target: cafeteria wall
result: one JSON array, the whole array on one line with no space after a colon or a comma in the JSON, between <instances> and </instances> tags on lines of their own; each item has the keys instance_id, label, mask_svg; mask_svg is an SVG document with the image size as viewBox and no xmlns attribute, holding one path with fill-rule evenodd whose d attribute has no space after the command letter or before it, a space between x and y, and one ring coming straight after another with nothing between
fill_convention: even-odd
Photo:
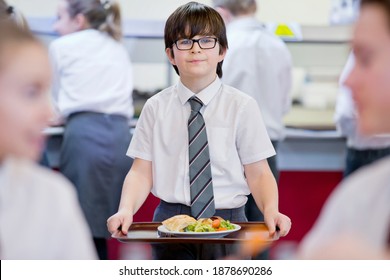
<instances>
[{"instance_id":1,"label":"cafeteria wall","mask_svg":"<svg viewBox=\"0 0 390 280\"><path fill-rule=\"evenodd\" d=\"M292 1L280 0L258 0L259 8L257 17L266 22L296 22L307 25L328 25L329 13L331 5L331 0L296 0ZM178 6L188 2L188 0L118 0L122 7L124 19L153 19L157 20L166 19ZM7 0L8 3L19 7L24 14L28 17L51 17L55 15L56 11L57 1L49 0ZM210 5L212 0L197 0L199 2Z\"/></svg>"}]
</instances>

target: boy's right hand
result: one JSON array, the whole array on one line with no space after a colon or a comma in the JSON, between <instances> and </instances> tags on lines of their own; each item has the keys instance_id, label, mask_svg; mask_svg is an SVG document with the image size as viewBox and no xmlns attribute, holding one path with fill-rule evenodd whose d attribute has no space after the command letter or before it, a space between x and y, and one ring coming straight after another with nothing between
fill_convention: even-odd
<instances>
[{"instance_id":1,"label":"boy's right hand","mask_svg":"<svg viewBox=\"0 0 390 280\"><path fill-rule=\"evenodd\" d=\"M120 210L115 214L108 219L107 221L107 225L108 231L112 234L116 233L120 231L125 235L127 235L129 227L130 227L133 221L133 215L129 214L129 212L128 211Z\"/></svg>"}]
</instances>

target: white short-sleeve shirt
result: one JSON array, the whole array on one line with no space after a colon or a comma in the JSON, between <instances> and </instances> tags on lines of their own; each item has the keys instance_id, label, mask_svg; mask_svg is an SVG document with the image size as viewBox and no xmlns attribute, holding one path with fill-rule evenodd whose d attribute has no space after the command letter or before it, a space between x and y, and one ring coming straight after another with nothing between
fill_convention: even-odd
<instances>
[{"instance_id":1,"label":"white short-sleeve shirt","mask_svg":"<svg viewBox=\"0 0 390 280\"><path fill-rule=\"evenodd\" d=\"M204 104L201 111L205 121L209 145L216 209L230 209L239 207L245 204L247 200L247 196L250 192L243 171L243 165L253 163L275 155L275 151L267 134L258 105L254 99L236 89L221 83L220 79L216 78L214 82L196 95ZM177 85L167 88L149 99L144 106L131 143L128 150L127 155L131 157L152 161L153 169L153 184L152 193L159 198L167 202L190 205L190 196L188 162L188 132L187 123L190 113L190 104L186 101L195 94L179 81Z\"/></svg>"},{"instance_id":2,"label":"white short-sleeve shirt","mask_svg":"<svg viewBox=\"0 0 390 280\"><path fill-rule=\"evenodd\" d=\"M52 42L49 49L54 75L52 94L55 105L61 116L65 118L71 114L83 111L89 111L108 114L116 114L131 118L133 117L133 102L132 98L133 84L132 68L128 52L122 43L115 40L105 33L92 29L88 29L60 37Z\"/></svg>"},{"instance_id":3,"label":"white short-sleeve shirt","mask_svg":"<svg viewBox=\"0 0 390 280\"><path fill-rule=\"evenodd\" d=\"M67 259L71 260L84 259L96 259L97 257L90 230L79 205L75 189L62 175L38 166L28 161L8 157L0 166L0 259L24 259L53 260Z\"/></svg>"},{"instance_id":4,"label":"white short-sleeve shirt","mask_svg":"<svg viewBox=\"0 0 390 280\"><path fill-rule=\"evenodd\" d=\"M229 42L229 49L223 63L223 70L224 74L222 79L223 83L233 86L254 98L257 102L261 110L264 122L271 140L283 140L285 136L283 117L290 109L292 100L290 96L292 81L292 61L290 53L285 43L279 38L265 29L262 24L252 17L240 17L227 25L227 35Z\"/></svg>"},{"instance_id":5,"label":"white short-sleeve shirt","mask_svg":"<svg viewBox=\"0 0 390 280\"><path fill-rule=\"evenodd\" d=\"M331 195L324 206L318 219L313 227L305 237L300 245L299 254L304 258L310 258L314 255L318 254L322 248L344 234L355 235L368 244L373 251L380 251L387 247L390 227L390 156L375 163L362 168L340 184Z\"/></svg>"}]
</instances>

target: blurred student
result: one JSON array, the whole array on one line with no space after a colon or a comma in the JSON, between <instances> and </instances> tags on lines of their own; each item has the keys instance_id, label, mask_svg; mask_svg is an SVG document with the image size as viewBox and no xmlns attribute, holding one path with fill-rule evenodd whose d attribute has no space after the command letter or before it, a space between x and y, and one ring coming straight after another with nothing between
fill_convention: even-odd
<instances>
[{"instance_id":1,"label":"blurred student","mask_svg":"<svg viewBox=\"0 0 390 280\"><path fill-rule=\"evenodd\" d=\"M29 31L29 27L27 21L23 15L18 9L13 6L8 5L5 1L1 0L0 1L0 20L9 20L15 23L21 28ZM46 151L45 149L42 153L41 159L39 161L42 166L44 166L49 167L49 163L48 156Z\"/></svg>"},{"instance_id":2,"label":"blurred student","mask_svg":"<svg viewBox=\"0 0 390 280\"><path fill-rule=\"evenodd\" d=\"M51 113L48 91L50 76L50 67L47 51L43 45L27 31L20 29L13 22L0 21L0 259L95 259L96 255L88 227L78 203L76 194L71 184L60 175L38 166L34 161L38 159L43 148L44 140L42 131L48 124Z\"/></svg>"},{"instance_id":3,"label":"blurred student","mask_svg":"<svg viewBox=\"0 0 390 280\"><path fill-rule=\"evenodd\" d=\"M128 155L136 159L125 180L119 209L117 213L108 220L108 230L115 233L121 225L122 232L126 234L133 220L133 216L144 202L151 190L161 201L154 214L154 221L159 222L178 214L187 214L197 218L210 217L216 215L231 221L242 222L247 221L244 209L248 194L252 192L260 208L263 212L271 235L279 225L281 237L289 232L291 225L290 219L278 211L278 192L275 179L265 158L276 154L263 124L260 111L253 98L231 87L221 83L222 71L222 62L228 47L224 22L220 15L212 8L196 2L190 2L178 8L167 20L164 32L166 51L169 60L180 77L178 84L166 89L149 99L143 109L132 141L128 150ZM212 259L224 257L228 252L228 247L207 245L200 247L193 244L182 244L178 246L162 246L154 251L154 259Z\"/></svg>"},{"instance_id":4,"label":"blurred student","mask_svg":"<svg viewBox=\"0 0 390 280\"><path fill-rule=\"evenodd\" d=\"M227 35L229 42L229 49L224 60L223 67L224 75L222 80L226 84L232 86L253 97L259 105L268 134L275 149L277 149L278 143L285 138L283 118L290 108L291 104L290 94L292 79L292 63L291 56L284 42L279 38L269 32L265 28L255 17L257 6L256 0L213 0L214 5L223 18L227 26ZM249 221L260 221L264 219L255 202L250 194L246 206L246 214ZM279 177L279 171L277 167L277 156L275 155L266 159L277 181Z\"/></svg>"},{"instance_id":5,"label":"blurred student","mask_svg":"<svg viewBox=\"0 0 390 280\"><path fill-rule=\"evenodd\" d=\"M131 65L127 51L121 41L122 37L120 11L118 4L110 1L88 0L60 0L58 7L58 19L54 26L55 30L62 36L53 42L50 47L50 53L54 71L53 97L60 117L65 121L65 129L60 158L60 170L76 187L81 206L91 229L100 259L107 259L107 247L106 240L109 236L107 231L106 224L108 217L115 213L119 204L121 189L126 174L131 166L132 160L126 157L126 151L131 139L129 121L133 115L132 92L133 86Z\"/></svg>"},{"instance_id":6,"label":"blurred student","mask_svg":"<svg viewBox=\"0 0 390 280\"><path fill-rule=\"evenodd\" d=\"M354 240L355 247L363 250L355 251L354 257L364 259L374 257L380 258L390 251L390 156L369 166L362 168L344 181L332 194L326 203L318 220L313 228L304 239L300 247L299 256L303 258L319 258L324 255L332 259L328 252L335 249L334 244L341 244L344 236L349 236L349 240ZM351 89L353 99L356 105L358 119L357 126L359 132L365 135L372 135L390 133L390 25L390 0L362 0L360 14L355 28L352 47L355 57L355 63L345 82L346 86ZM351 258L350 253L354 245L348 244L348 251L333 252L333 256ZM366 254L363 248L371 248Z\"/></svg>"},{"instance_id":7,"label":"blurred student","mask_svg":"<svg viewBox=\"0 0 390 280\"><path fill-rule=\"evenodd\" d=\"M390 135L371 135L373 136L363 135L357 128L357 113L350 89L343 84L353 68L355 59L353 54L351 53L348 58L347 62L340 77L340 90L336 104L335 117L337 128L347 139L347 151L344 174L345 178L355 171L364 166L390 155Z\"/></svg>"},{"instance_id":8,"label":"blurred student","mask_svg":"<svg viewBox=\"0 0 390 280\"><path fill-rule=\"evenodd\" d=\"M0 0L0 21L6 20L10 20L17 24L19 27L27 30L29 29L28 24L25 18L21 12L16 8L13 6L7 4L4 0Z\"/></svg>"}]
</instances>

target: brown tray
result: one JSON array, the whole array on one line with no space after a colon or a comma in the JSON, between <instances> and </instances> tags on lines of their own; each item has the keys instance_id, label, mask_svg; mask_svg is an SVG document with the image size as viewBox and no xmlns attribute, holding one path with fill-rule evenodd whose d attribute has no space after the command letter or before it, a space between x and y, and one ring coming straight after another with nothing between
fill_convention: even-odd
<instances>
[{"instance_id":1,"label":"brown tray","mask_svg":"<svg viewBox=\"0 0 390 280\"><path fill-rule=\"evenodd\" d=\"M278 231L273 237L269 236L268 229L264 223L255 222L237 223L236 224L241 226L241 229L226 236L221 238L185 237L164 236L164 234L159 232L157 229L162 223L147 222L145 223L133 223L129 230L127 236L120 232L112 234L112 238L117 239L118 241L126 243L133 242L162 243L223 243L225 244L250 241L255 236L266 242L272 242L279 239Z\"/></svg>"}]
</instances>

